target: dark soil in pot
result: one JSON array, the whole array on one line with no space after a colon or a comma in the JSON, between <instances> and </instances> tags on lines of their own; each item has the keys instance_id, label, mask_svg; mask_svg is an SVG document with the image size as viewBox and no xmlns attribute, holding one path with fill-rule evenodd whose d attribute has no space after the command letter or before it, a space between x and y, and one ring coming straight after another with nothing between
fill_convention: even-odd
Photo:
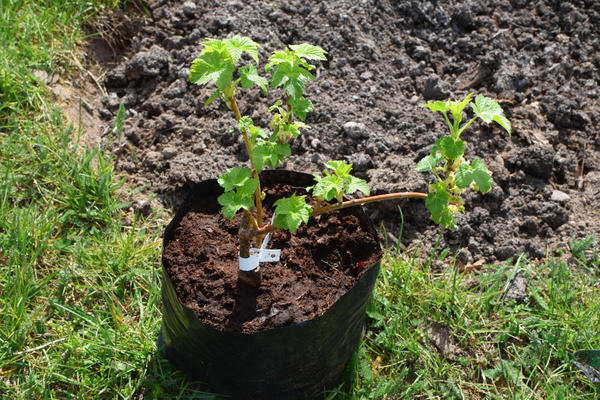
<instances>
[{"instance_id":1,"label":"dark soil in pot","mask_svg":"<svg viewBox=\"0 0 600 400\"><path fill-rule=\"evenodd\" d=\"M238 284L237 276L238 268L237 264L239 215L231 221L219 214L219 207L216 200L220 192L215 192L213 196L193 199L187 211L176 220L173 234L165 238L163 254L163 263L181 303L196 313L202 321L218 329L248 333L266 329L287 326L309 320L320 315L353 286L366 268L375 265L382 255L376 232L366 228L357 215L357 209L347 209L313 218L292 234L282 231L274 231L268 248L282 249L280 262L274 263L261 263L262 283L257 290ZM269 208L278 198L289 196L293 193L305 194L304 186L289 184L272 183L268 181L264 182L265 204Z\"/></svg>"}]
</instances>

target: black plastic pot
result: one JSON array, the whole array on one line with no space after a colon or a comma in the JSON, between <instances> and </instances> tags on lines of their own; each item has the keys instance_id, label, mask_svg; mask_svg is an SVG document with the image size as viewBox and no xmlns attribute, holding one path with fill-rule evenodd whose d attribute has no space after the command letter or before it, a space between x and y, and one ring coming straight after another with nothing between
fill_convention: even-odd
<instances>
[{"instance_id":1,"label":"black plastic pot","mask_svg":"<svg viewBox=\"0 0 600 400\"><path fill-rule=\"evenodd\" d=\"M160 342L162 354L176 366L186 371L191 377L206 382L212 390L241 399L321 399L324 390L333 388L340 382L347 364L359 344L364 326L366 305L374 287L380 266L379 262L367 269L353 288L340 298L323 314L315 318L295 325L248 334L236 332L223 332L201 322L193 311L180 303L166 271L163 258L163 284L162 288L163 314ZM196 184L164 232L164 244L172 240L175 229L190 207L190 202L200 196L212 196L222 191L215 179ZM314 183L311 175L286 171L263 171L260 178L264 183L289 183L304 188ZM362 222L364 227L374 232L374 227L358 206L352 211Z\"/></svg>"}]
</instances>

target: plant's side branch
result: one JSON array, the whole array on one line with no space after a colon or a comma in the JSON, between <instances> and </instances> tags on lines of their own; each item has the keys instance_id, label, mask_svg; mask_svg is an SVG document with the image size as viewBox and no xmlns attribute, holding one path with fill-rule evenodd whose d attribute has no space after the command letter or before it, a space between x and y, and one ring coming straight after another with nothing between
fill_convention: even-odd
<instances>
[{"instance_id":1,"label":"plant's side branch","mask_svg":"<svg viewBox=\"0 0 600 400\"><path fill-rule=\"evenodd\" d=\"M316 216L325 213L353 206L386 200L414 198L420 198L424 199L427 198L427 194L418 192L396 192L398 193L393 193L373 196L357 199L348 200L341 203L336 203L313 209L310 216Z\"/></svg>"},{"instance_id":2,"label":"plant's side branch","mask_svg":"<svg viewBox=\"0 0 600 400\"><path fill-rule=\"evenodd\" d=\"M386 200L416 198L426 199L428 194L417 192L397 192L393 193L373 196L357 199L348 200L341 203L337 203L314 208L310 215L312 217L326 213L353 206L375 202ZM279 229L270 223L262 228L254 230L251 234L255 236L264 235Z\"/></svg>"},{"instance_id":3,"label":"plant's side branch","mask_svg":"<svg viewBox=\"0 0 600 400\"><path fill-rule=\"evenodd\" d=\"M259 180L255 194L257 213L256 218L256 222L259 228L263 227L262 208L262 191L260 183L260 180ZM253 158L251 154L251 144L246 129L241 132L243 137L252 169L252 174L253 178L259 178L258 174L254 166L254 162ZM241 115L235 99L235 96L231 96L228 100L229 100L237 122L239 122Z\"/></svg>"}]
</instances>

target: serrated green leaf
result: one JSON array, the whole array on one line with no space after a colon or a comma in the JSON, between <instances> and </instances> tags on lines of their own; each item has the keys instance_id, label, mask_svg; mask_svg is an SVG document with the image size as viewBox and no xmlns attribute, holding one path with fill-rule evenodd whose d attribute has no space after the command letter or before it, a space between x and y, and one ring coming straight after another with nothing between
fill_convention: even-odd
<instances>
[{"instance_id":1,"label":"serrated green leaf","mask_svg":"<svg viewBox=\"0 0 600 400\"><path fill-rule=\"evenodd\" d=\"M249 179L242 184L241 186L237 187L236 188L236 192L240 194L241 196L248 197L252 198L255 192L258 185L259 180L256 178L252 178L254 179Z\"/></svg>"},{"instance_id":2,"label":"serrated green leaf","mask_svg":"<svg viewBox=\"0 0 600 400\"><path fill-rule=\"evenodd\" d=\"M478 95L475 100L475 102L472 107L476 115L480 118L487 123L491 122L495 116L503 116L503 111L500 105L494 100L488 97L482 95Z\"/></svg>"},{"instance_id":3,"label":"serrated green leaf","mask_svg":"<svg viewBox=\"0 0 600 400\"><path fill-rule=\"evenodd\" d=\"M453 215L451 211L448 209L446 209L439 215L434 220L434 222L441 224L444 228L454 228L456 224L456 220Z\"/></svg>"},{"instance_id":4,"label":"serrated green leaf","mask_svg":"<svg viewBox=\"0 0 600 400\"><path fill-rule=\"evenodd\" d=\"M369 196L370 194L370 190L368 185L366 181L362 179L353 176L349 176L346 181L345 193L350 194L354 193L358 191L362 192L364 195Z\"/></svg>"},{"instance_id":5,"label":"serrated green leaf","mask_svg":"<svg viewBox=\"0 0 600 400\"><path fill-rule=\"evenodd\" d=\"M425 107L429 109L434 112L444 112L450 109L450 100L446 100L448 101L438 101L432 102L430 101L426 104L419 105L422 107Z\"/></svg>"},{"instance_id":6,"label":"serrated green leaf","mask_svg":"<svg viewBox=\"0 0 600 400\"><path fill-rule=\"evenodd\" d=\"M465 142L459 139L455 140L449 136L443 136L439 143L441 154L448 159L456 159L460 157L464 154L465 146Z\"/></svg>"},{"instance_id":7,"label":"serrated green leaf","mask_svg":"<svg viewBox=\"0 0 600 400\"><path fill-rule=\"evenodd\" d=\"M285 157L292 153L288 144L265 142L254 147L251 154L253 158L255 168L259 174L263 169L265 165L267 165L273 168L277 168L281 162L285 161Z\"/></svg>"},{"instance_id":8,"label":"serrated green leaf","mask_svg":"<svg viewBox=\"0 0 600 400\"><path fill-rule=\"evenodd\" d=\"M301 97L297 98L290 98L290 105L292 109L293 114L295 115L303 121L306 119L306 114L314 109L312 102L308 99Z\"/></svg>"},{"instance_id":9,"label":"serrated green leaf","mask_svg":"<svg viewBox=\"0 0 600 400\"><path fill-rule=\"evenodd\" d=\"M275 88L283 84L286 79L288 74L290 74L292 69L291 64L286 63L282 63L275 66L271 79L271 88Z\"/></svg>"},{"instance_id":10,"label":"serrated green leaf","mask_svg":"<svg viewBox=\"0 0 600 400\"><path fill-rule=\"evenodd\" d=\"M329 201L340 196L343 192L344 188L345 180L335 175L327 175L324 177L320 177L315 175L315 180L317 183L310 188L312 188L313 196L322 201Z\"/></svg>"},{"instance_id":11,"label":"serrated green leaf","mask_svg":"<svg viewBox=\"0 0 600 400\"><path fill-rule=\"evenodd\" d=\"M269 57L267 65L265 67L265 72L270 72L273 67L280 64L288 64L289 66L293 65L297 58L294 53L286 49L286 50L274 52L271 57Z\"/></svg>"},{"instance_id":12,"label":"serrated green leaf","mask_svg":"<svg viewBox=\"0 0 600 400\"><path fill-rule=\"evenodd\" d=\"M334 174L339 177L344 179L348 176L352 168L352 164L349 164L342 160L333 160L325 163L325 166L333 171Z\"/></svg>"},{"instance_id":13,"label":"serrated green leaf","mask_svg":"<svg viewBox=\"0 0 600 400\"><path fill-rule=\"evenodd\" d=\"M425 202L426 206L430 211L433 217L439 217L445 209L447 211L448 205L449 195L444 187L440 185L435 185L437 190L429 192Z\"/></svg>"},{"instance_id":14,"label":"serrated green leaf","mask_svg":"<svg viewBox=\"0 0 600 400\"><path fill-rule=\"evenodd\" d=\"M275 88L283 85L284 89L292 99L297 99L301 98L307 81L314 79L313 75L302 67L296 65L292 65L288 63L284 63L274 66L273 73L271 80L271 87Z\"/></svg>"},{"instance_id":15,"label":"serrated green leaf","mask_svg":"<svg viewBox=\"0 0 600 400\"><path fill-rule=\"evenodd\" d=\"M253 147L256 143L257 138L262 137L260 138L265 138L269 137L269 133L266 131L259 128L254 125L250 125L248 132L250 137L249 138L252 145Z\"/></svg>"},{"instance_id":16,"label":"serrated green leaf","mask_svg":"<svg viewBox=\"0 0 600 400\"><path fill-rule=\"evenodd\" d=\"M248 116L243 116L239 119L238 124L238 128L240 132L248 131L253 124L253 123L252 119Z\"/></svg>"},{"instance_id":17,"label":"serrated green leaf","mask_svg":"<svg viewBox=\"0 0 600 400\"><path fill-rule=\"evenodd\" d=\"M462 101L450 101L449 99L450 110L453 117L455 126L459 125L462 119L462 114L464 109L471 101L473 93L469 93Z\"/></svg>"},{"instance_id":18,"label":"serrated green leaf","mask_svg":"<svg viewBox=\"0 0 600 400\"><path fill-rule=\"evenodd\" d=\"M237 35L232 38L223 40L226 49L233 63L236 64L239 59L244 52L250 55L257 64L259 63L258 55L258 51L259 45L251 39L247 37L243 37L239 35Z\"/></svg>"},{"instance_id":19,"label":"serrated green leaf","mask_svg":"<svg viewBox=\"0 0 600 400\"><path fill-rule=\"evenodd\" d=\"M235 68L231 62L223 60L220 54L216 52L211 51L209 52L205 52L193 61L190 70L190 81L199 85L203 85L211 81L214 81L217 87L223 91L232 82L233 72Z\"/></svg>"},{"instance_id":20,"label":"serrated green leaf","mask_svg":"<svg viewBox=\"0 0 600 400\"><path fill-rule=\"evenodd\" d=\"M508 133L510 137L511 134L511 124L509 120L503 115L493 115L493 120L503 127Z\"/></svg>"},{"instance_id":21,"label":"serrated green leaf","mask_svg":"<svg viewBox=\"0 0 600 400\"><path fill-rule=\"evenodd\" d=\"M218 197L218 202L222 207L221 211L223 215L227 218L231 220L237 211L243 209L250 210L254 205L253 201L253 197L243 194L230 191L225 193Z\"/></svg>"},{"instance_id":22,"label":"serrated green leaf","mask_svg":"<svg viewBox=\"0 0 600 400\"><path fill-rule=\"evenodd\" d=\"M291 124L286 124L283 126L283 130L289 132L289 133L293 138L297 137L300 133L299 129L302 128L306 129L310 129L310 126L299 121L296 121Z\"/></svg>"},{"instance_id":23,"label":"serrated green leaf","mask_svg":"<svg viewBox=\"0 0 600 400\"><path fill-rule=\"evenodd\" d=\"M228 170L218 178L218 182L221 187L223 187L226 192L230 191L237 187L242 187L251 178L252 172L250 168L238 166Z\"/></svg>"},{"instance_id":24,"label":"serrated green leaf","mask_svg":"<svg viewBox=\"0 0 600 400\"><path fill-rule=\"evenodd\" d=\"M267 145L263 144L261 145L257 145L252 149L251 154L256 172L260 174L263 170L265 164L268 157L269 150Z\"/></svg>"},{"instance_id":25,"label":"serrated green leaf","mask_svg":"<svg viewBox=\"0 0 600 400\"><path fill-rule=\"evenodd\" d=\"M288 79L283 86L286 92L292 99L296 99L302 97L304 91L305 85L305 81L301 79Z\"/></svg>"},{"instance_id":26,"label":"serrated green leaf","mask_svg":"<svg viewBox=\"0 0 600 400\"><path fill-rule=\"evenodd\" d=\"M471 165L471 169L474 182L482 193L487 193L491 189L493 185L493 181L484 163L479 159L474 159Z\"/></svg>"},{"instance_id":27,"label":"serrated green leaf","mask_svg":"<svg viewBox=\"0 0 600 400\"><path fill-rule=\"evenodd\" d=\"M440 153L432 154L424 157L421 161L417 162L416 171L421 172L426 172L433 171L439 162L442 161L443 157Z\"/></svg>"},{"instance_id":28,"label":"serrated green leaf","mask_svg":"<svg viewBox=\"0 0 600 400\"><path fill-rule=\"evenodd\" d=\"M240 68L239 70L242 88L246 89L249 88L255 84L260 87L263 91L265 95L267 95L268 85L268 80L257 73L256 67L251 63L247 68L245 67Z\"/></svg>"},{"instance_id":29,"label":"serrated green leaf","mask_svg":"<svg viewBox=\"0 0 600 400\"><path fill-rule=\"evenodd\" d=\"M475 183L479 189L483 193L487 193L491 189L493 185L493 181L490 175L487 171L475 170L471 172Z\"/></svg>"},{"instance_id":30,"label":"serrated green leaf","mask_svg":"<svg viewBox=\"0 0 600 400\"><path fill-rule=\"evenodd\" d=\"M276 216L274 223L275 227L286 229L292 232L296 230L302 222L306 223L309 219L312 208L306 203L305 198L307 196L296 196L294 193L291 197L279 199L274 203Z\"/></svg>"},{"instance_id":31,"label":"serrated green leaf","mask_svg":"<svg viewBox=\"0 0 600 400\"><path fill-rule=\"evenodd\" d=\"M470 167L467 163L462 163L458 168L455 173L455 180L458 187L462 189L467 187L472 183L473 179L472 173Z\"/></svg>"},{"instance_id":32,"label":"serrated green leaf","mask_svg":"<svg viewBox=\"0 0 600 400\"><path fill-rule=\"evenodd\" d=\"M201 43L204 47L201 53L202 54L210 52L214 52L220 54L222 58L226 58L230 56L229 55L226 49L225 44L223 40L215 39L209 39Z\"/></svg>"},{"instance_id":33,"label":"serrated green leaf","mask_svg":"<svg viewBox=\"0 0 600 400\"><path fill-rule=\"evenodd\" d=\"M318 46L311 45L307 43L303 43L298 45L289 45L289 46L297 57L301 57L310 60L321 60L326 61L327 59L325 55L327 52Z\"/></svg>"},{"instance_id":34,"label":"serrated green leaf","mask_svg":"<svg viewBox=\"0 0 600 400\"><path fill-rule=\"evenodd\" d=\"M487 171L487 168L485 164L481 159L477 158L473 160L471 164L471 170Z\"/></svg>"}]
</instances>

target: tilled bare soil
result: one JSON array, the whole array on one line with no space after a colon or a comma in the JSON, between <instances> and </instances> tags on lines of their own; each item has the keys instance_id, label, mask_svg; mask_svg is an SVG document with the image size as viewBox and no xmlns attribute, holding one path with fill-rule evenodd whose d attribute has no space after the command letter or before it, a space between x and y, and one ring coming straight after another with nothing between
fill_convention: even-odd
<instances>
[{"instance_id":1,"label":"tilled bare soil","mask_svg":"<svg viewBox=\"0 0 600 400\"><path fill-rule=\"evenodd\" d=\"M234 123L232 113L216 101L205 109L202 105L213 90L190 84L188 78L190 62L202 51L199 42L208 37L222 38L239 33L263 44L262 63L271 51L295 43L307 42L321 46L328 52L329 61L319 64L316 81L309 86L306 94L317 107L305 121L313 128L294 141L286 168L317 173L329 159L344 159L353 163L356 174L368 180L374 194L396 191L426 191L429 177L413 170L417 161L428 154L435 139L447 132L443 118L419 106L428 100L462 97L472 91L497 98L515 128L510 139L498 127L475 124L465 135L468 158L481 157L493 173L495 185L490 194L467 194L466 214L459 219L458 229L444 233L440 246L458 250L461 262L503 260L525 251L532 257L543 257L547 250L586 234L600 235L600 105L600 4L597 0L567 1L453 1L331 0L319 2L295 1L150 1L153 18L143 20L119 62L106 66L104 83L109 93L97 111L110 126L120 102L126 106L128 119L123 137L112 144L118 167L137 185L147 184L166 203L177 201L192 183L214 177L247 159L241 139L232 134ZM404 226L402 240L404 245L435 236L438 231L421 201L403 202ZM275 101L278 93L271 93L267 102L257 89L240 96L241 111L263 127L268 124L267 106ZM378 203L367 210L375 221L384 221L390 233L398 234L401 218L395 204Z\"/></svg>"}]
</instances>

